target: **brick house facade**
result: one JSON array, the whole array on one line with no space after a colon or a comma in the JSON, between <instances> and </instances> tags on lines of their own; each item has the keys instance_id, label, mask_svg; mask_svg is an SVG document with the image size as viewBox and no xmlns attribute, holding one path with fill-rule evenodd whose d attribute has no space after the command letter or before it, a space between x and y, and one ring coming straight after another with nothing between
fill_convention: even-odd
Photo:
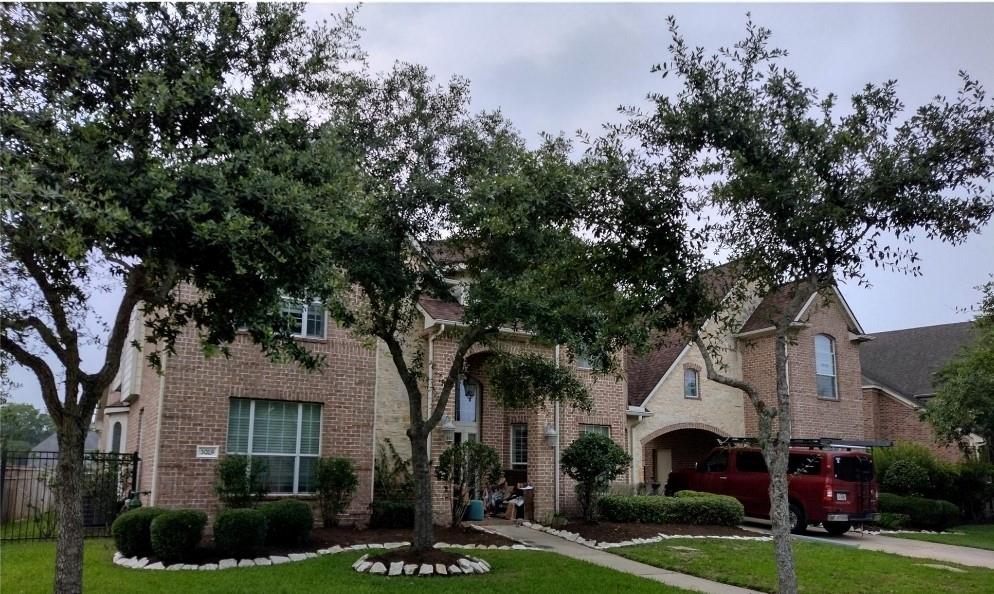
<instances>
[{"instance_id":1,"label":"brick house facade","mask_svg":"<svg viewBox=\"0 0 994 594\"><path fill-rule=\"evenodd\" d=\"M343 520L364 522L370 513L376 449L388 439L404 458L411 454L406 431L410 418L407 394L384 344L355 337L304 309L302 328L322 331L300 339L307 349L326 356L327 366L314 372L267 360L245 335L230 345L231 357L205 357L194 335L182 333L161 375L150 369L136 350L126 348L119 375L98 411L95 424L104 450L138 451L141 459L139 489L146 504L170 507L196 507L213 514L219 507L213 488L218 463L228 452L267 457L275 492L308 499L309 468L316 457L343 456L355 462L360 485ZM490 396L486 373L490 353L480 348L467 354L466 392L453 391L445 411L455 427L451 440L477 439L495 448L512 482L526 481L535 488L535 517L558 511L577 513L573 484L559 469L560 452L584 431L604 432L634 457L630 473L619 482L662 485L669 470L691 466L723 437L756 434L756 421L752 406L739 391L707 379L701 352L673 335L645 357L624 356L623 378L597 376L559 346L535 344L527 334L507 330L499 336L502 349L535 352L562 365L570 365L594 395L590 413L554 405L534 411L503 410ZM860 352L868 339L838 290L810 300L802 313L796 341L789 347L789 381L793 404L795 436L927 440L927 427L909 421L910 408L881 387L868 387L861 373ZM753 382L770 401L774 398L773 341L759 314L782 296L772 294L743 302L734 317L742 327L734 334L706 326L704 335L721 346L724 373ZM423 360L425 413L438 395L456 349L462 307L455 303L422 299L419 318L403 342L408 361ZM450 495L443 483L434 484L436 522L449 522ZM441 426L432 433L429 453L434 461L450 443ZM145 329L137 313L132 320L130 340L140 340ZM831 383L825 373L826 345L831 345ZM476 407L469 417L460 417L466 407ZM941 455L951 459L957 453L950 448Z\"/></svg>"}]
</instances>

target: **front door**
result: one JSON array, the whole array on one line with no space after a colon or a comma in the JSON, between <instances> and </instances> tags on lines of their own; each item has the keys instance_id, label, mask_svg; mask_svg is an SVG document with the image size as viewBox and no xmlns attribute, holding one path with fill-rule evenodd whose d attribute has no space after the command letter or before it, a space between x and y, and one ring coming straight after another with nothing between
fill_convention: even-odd
<instances>
[{"instance_id":1,"label":"front door","mask_svg":"<svg viewBox=\"0 0 994 594\"><path fill-rule=\"evenodd\" d=\"M466 379L460 382L456 400L455 421L455 434L454 443L479 441L480 430L481 396L481 388L478 381L471 379Z\"/></svg>"},{"instance_id":2,"label":"front door","mask_svg":"<svg viewBox=\"0 0 994 594\"><path fill-rule=\"evenodd\" d=\"M660 492L664 492L666 483L667 483L669 474L672 470L672 449L657 449L653 451L655 456L654 465L654 479L661 487Z\"/></svg>"}]
</instances>

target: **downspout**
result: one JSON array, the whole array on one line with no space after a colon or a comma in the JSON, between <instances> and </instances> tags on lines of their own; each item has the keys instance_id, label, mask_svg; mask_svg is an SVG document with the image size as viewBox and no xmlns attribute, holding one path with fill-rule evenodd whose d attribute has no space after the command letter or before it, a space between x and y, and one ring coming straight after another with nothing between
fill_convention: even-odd
<instances>
[{"instance_id":1,"label":"downspout","mask_svg":"<svg viewBox=\"0 0 994 594\"><path fill-rule=\"evenodd\" d=\"M560 501L560 441L561 437L560 424L560 401L557 399L554 406L554 426L556 434L554 449L554 513L559 513ZM560 365L560 344L555 345L555 365L558 369Z\"/></svg>"},{"instance_id":2,"label":"downspout","mask_svg":"<svg viewBox=\"0 0 994 594\"><path fill-rule=\"evenodd\" d=\"M434 366L433 345L434 339L442 334L446 329L446 324L440 324L438 331L428 336L428 384L427 388L428 404L429 417L434 406L433 399ZM431 439L429 435L427 443L427 449L429 460L431 456Z\"/></svg>"},{"instance_id":3,"label":"downspout","mask_svg":"<svg viewBox=\"0 0 994 594\"><path fill-rule=\"evenodd\" d=\"M158 502L159 488L159 483L160 459L162 447L161 446L162 421L164 416L164 412L166 371L169 359L168 353L162 358L159 382L158 399L156 415L155 439L153 460L152 483L150 497L150 505L154 506ZM139 427L139 434L138 439L140 444L142 427ZM139 454L141 456L140 447Z\"/></svg>"}]
</instances>

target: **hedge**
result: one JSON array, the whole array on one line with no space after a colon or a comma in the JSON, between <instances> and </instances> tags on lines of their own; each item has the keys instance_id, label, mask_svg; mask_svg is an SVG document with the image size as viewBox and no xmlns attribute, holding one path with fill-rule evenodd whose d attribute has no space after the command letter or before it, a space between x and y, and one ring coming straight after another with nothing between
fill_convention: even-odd
<instances>
[{"instance_id":1,"label":"hedge","mask_svg":"<svg viewBox=\"0 0 994 594\"><path fill-rule=\"evenodd\" d=\"M156 557L164 563L168 563L182 560L190 554L200 541L207 522L207 515L203 511L188 509L167 511L157 516L150 525L150 538L152 551Z\"/></svg>"},{"instance_id":2,"label":"hedge","mask_svg":"<svg viewBox=\"0 0 994 594\"><path fill-rule=\"evenodd\" d=\"M371 511L370 528L413 528L414 524L414 516L415 510L414 503L409 501L397 501L375 500L370 504Z\"/></svg>"},{"instance_id":3,"label":"hedge","mask_svg":"<svg viewBox=\"0 0 994 594\"><path fill-rule=\"evenodd\" d=\"M264 546L267 535L267 520L263 512L255 509L243 508L245 509L227 509L220 513L214 523L214 539L215 545L220 552L238 558L252 557Z\"/></svg>"},{"instance_id":4,"label":"hedge","mask_svg":"<svg viewBox=\"0 0 994 594\"><path fill-rule=\"evenodd\" d=\"M676 497L653 496L604 496L599 503L601 516L605 521L624 522L712 525L735 526L742 522L744 515L744 508L737 500L728 496L698 493L685 491L678 493Z\"/></svg>"},{"instance_id":5,"label":"hedge","mask_svg":"<svg viewBox=\"0 0 994 594\"><path fill-rule=\"evenodd\" d=\"M286 499L263 504L259 509L265 515L267 522L267 543L278 545L295 545L307 542L314 524L313 513L309 504L302 501L291 499Z\"/></svg>"},{"instance_id":6,"label":"hedge","mask_svg":"<svg viewBox=\"0 0 994 594\"><path fill-rule=\"evenodd\" d=\"M111 527L111 532L118 550L127 557L146 556L151 555L150 526L155 518L168 510L152 507L142 507L125 512L116 518Z\"/></svg>"},{"instance_id":7,"label":"hedge","mask_svg":"<svg viewBox=\"0 0 994 594\"><path fill-rule=\"evenodd\" d=\"M899 514L907 516L907 520L902 523L907 527L941 531L959 522L960 517L960 509L952 503L944 500L939 500L910 496L901 496L883 492L879 496L879 509L882 514Z\"/></svg>"}]
</instances>

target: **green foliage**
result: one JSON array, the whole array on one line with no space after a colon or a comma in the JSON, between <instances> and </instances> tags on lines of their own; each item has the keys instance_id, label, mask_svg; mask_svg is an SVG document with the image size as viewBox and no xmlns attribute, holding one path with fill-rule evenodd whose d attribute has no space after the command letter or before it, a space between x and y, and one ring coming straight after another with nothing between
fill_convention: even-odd
<instances>
[{"instance_id":1,"label":"green foliage","mask_svg":"<svg viewBox=\"0 0 994 594\"><path fill-rule=\"evenodd\" d=\"M914 481L914 485L902 486L901 482L895 485L898 490L890 491L897 494L916 494L927 497L941 499L952 499L955 495L954 483L957 472L956 466L940 460L933 452L923 445L913 442L898 442L892 447L875 449L873 455L877 476L883 490L888 492L889 488L883 486L886 482L892 466L899 463L904 470L912 465L924 470L928 477L923 481L916 471L911 470L912 474L908 479ZM914 493L906 489L912 486L918 492ZM902 469L902 477L908 473Z\"/></svg>"},{"instance_id":2,"label":"green foliage","mask_svg":"<svg viewBox=\"0 0 994 594\"><path fill-rule=\"evenodd\" d=\"M111 527L111 532L118 550L127 557L148 556L152 553L150 528L152 521L167 510L153 507L143 507L125 512L116 518Z\"/></svg>"},{"instance_id":3,"label":"green foliage","mask_svg":"<svg viewBox=\"0 0 994 594\"><path fill-rule=\"evenodd\" d=\"M969 461L959 465L954 485L955 496L950 499L959 506L965 519L973 521L985 520L989 518L990 503L994 502L994 464L976 461Z\"/></svg>"},{"instance_id":4,"label":"green foliage","mask_svg":"<svg viewBox=\"0 0 994 594\"><path fill-rule=\"evenodd\" d=\"M249 558L254 556L265 544L267 533L267 522L265 514L259 509L227 509L220 512L214 522L213 531L214 543L218 550L224 554L237 558Z\"/></svg>"},{"instance_id":5,"label":"green foliage","mask_svg":"<svg viewBox=\"0 0 994 594\"><path fill-rule=\"evenodd\" d=\"M534 353L526 353L511 355L501 352L492 357L489 368L490 380L490 394L503 408L516 409L543 405L550 401L559 401L588 412L592 406L592 399L588 390L572 371L570 366L557 366L554 361L545 356Z\"/></svg>"},{"instance_id":6,"label":"green foliage","mask_svg":"<svg viewBox=\"0 0 994 594\"><path fill-rule=\"evenodd\" d=\"M624 472L631 463L631 457L609 437L596 433L589 432L582 435L568 446L561 455L561 467L563 472L577 481L576 492L584 519L591 522L595 519L598 498L609 489L610 483Z\"/></svg>"},{"instance_id":7,"label":"green foliage","mask_svg":"<svg viewBox=\"0 0 994 594\"><path fill-rule=\"evenodd\" d=\"M877 523L881 528L889 530L900 530L909 525L911 517L907 514L886 512L882 512L880 520Z\"/></svg>"},{"instance_id":8,"label":"green foliage","mask_svg":"<svg viewBox=\"0 0 994 594\"><path fill-rule=\"evenodd\" d=\"M0 451L27 451L31 449L46 437L55 431L50 416L41 412L32 404L8 402L0 405Z\"/></svg>"},{"instance_id":9,"label":"green foliage","mask_svg":"<svg viewBox=\"0 0 994 594\"><path fill-rule=\"evenodd\" d=\"M602 519L614 522L630 522L737 526L744 518L744 508L736 499L727 496L683 491L675 497L651 496L609 496L601 498L598 502Z\"/></svg>"},{"instance_id":10,"label":"green foliage","mask_svg":"<svg viewBox=\"0 0 994 594\"><path fill-rule=\"evenodd\" d=\"M415 504L411 501L373 500L370 505L371 510L370 525L371 528L412 528L414 524Z\"/></svg>"},{"instance_id":11,"label":"green foliage","mask_svg":"<svg viewBox=\"0 0 994 594\"><path fill-rule=\"evenodd\" d=\"M309 539L314 522L313 513L310 506L305 502L293 499L284 499L263 504L259 508L266 518L267 522L267 542L274 545L291 546L306 543Z\"/></svg>"},{"instance_id":12,"label":"green foliage","mask_svg":"<svg viewBox=\"0 0 994 594\"><path fill-rule=\"evenodd\" d=\"M472 491L477 499L482 498L482 490L488 485L493 485L499 481L502 469L499 455L496 450L480 442L470 441L450 446L440 455L435 471L437 480L448 482L452 489L452 526L457 525L462 519L468 506Z\"/></svg>"},{"instance_id":13,"label":"green foliage","mask_svg":"<svg viewBox=\"0 0 994 594\"><path fill-rule=\"evenodd\" d=\"M266 462L258 458L251 460L247 456L229 454L218 463L217 468L214 489L222 504L228 508L239 508L250 507L260 500L265 493Z\"/></svg>"},{"instance_id":14,"label":"green foliage","mask_svg":"<svg viewBox=\"0 0 994 594\"><path fill-rule=\"evenodd\" d=\"M902 459L890 464L880 481L880 488L887 492L902 495L923 495L930 490L928 471L917 463L906 459Z\"/></svg>"},{"instance_id":15,"label":"green foliage","mask_svg":"<svg viewBox=\"0 0 994 594\"><path fill-rule=\"evenodd\" d=\"M390 501L405 501L414 499L414 490L410 467L410 461L402 458L396 450L390 439L388 437L378 448L374 471L374 499Z\"/></svg>"},{"instance_id":16,"label":"green foliage","mask_svg":"<svg viewBox=\"0 0 994 594\"><path fill-rule=\"evenodd\" d=\"M984 297L980 307L980 313L974 321L975 340L937 372L935 378L936 396L929 401L924 416L934 427L938 435L949 442L963 444L963 439L972 434L980 435L988 445L994 442L994 281L990 281L982 287Z\"/></svg>"},{"instance_id":17,"label":"green foliage","mask_svg":"<svg viewBox=\"0 0 994 594\"><path fill-rule=\"evenodd\" d=\"M338 515L347 508L358 486L358 480L353 463L349 460L344 458L322 458L317 461L315 469L315 483L324 527L332 527L338 525Z\"/></svg>"},{"instance_id":18,"label":"green foliage","mask_svg":"<svg viewBox=\"0 0 994 594\"><path fill-rule=\"evenodd\" d=\"M959 522L960 518L960 511L954 504L948 501L922 498L913 496L902 496L882 492L879 496L879 506L881 513L898 514L908 515L908 520L904 523L906 527L941 531Z\"/></svg>"},{"instance_id":19,"label":"green foliage","mask_svg":"<svg viewBox=\"0 0 994 594\"><path fill-rule=\"evenodd\" d=\"M189 557L202 538L203 530L207 523L207 514L201 510L184 509L164 511L153 519L150 526L150 541L153 554L164 563L170 563L183 560Z\"/></svg>"}]
</instances>

